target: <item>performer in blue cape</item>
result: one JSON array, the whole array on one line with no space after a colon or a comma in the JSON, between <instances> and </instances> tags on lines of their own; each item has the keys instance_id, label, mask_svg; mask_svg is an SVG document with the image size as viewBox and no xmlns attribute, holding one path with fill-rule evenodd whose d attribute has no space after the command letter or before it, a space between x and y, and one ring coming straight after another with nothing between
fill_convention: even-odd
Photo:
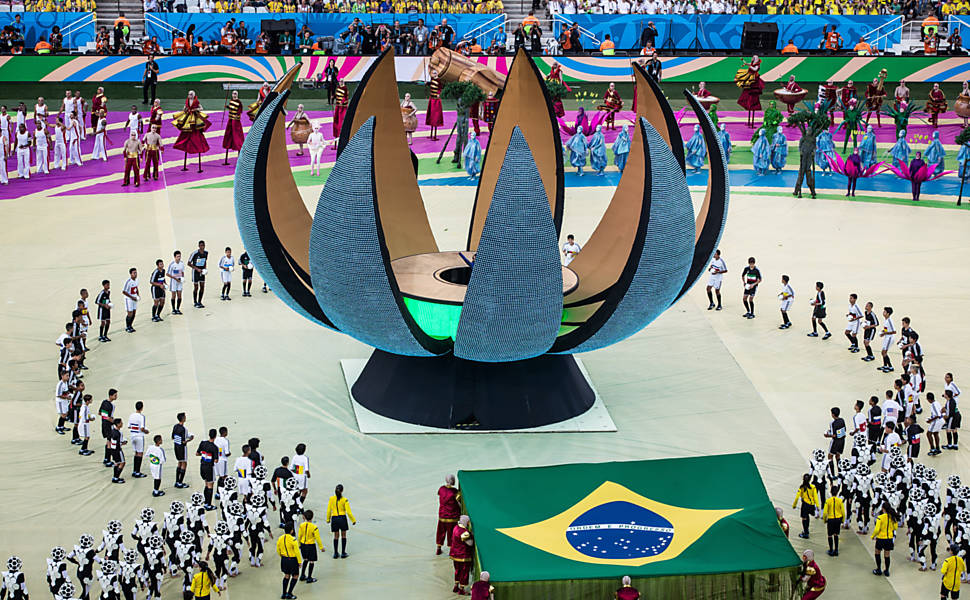
<instances>
[{"instance_id":1,"label":"performer in blue cape","mask_svg":"<svg viewBox=\"0 0 970 600\"><path fill-rule=\"evenodd\" d=\"M753 165L755 172L759 175L766 175L770 165L770 145L766 137L764 128L760 128L758 137L752 147L753 161Z\"/></svg>"},{"instance_id":2,"label":"performer in blue cape","mask_svg":"<svg viewBox=\"0 0 970 600\"><path fill-rule=\"evenodd\" d=\"M866 169L871 166L876 162L876 140L873 128L870 124L859 145L859 152L862 168Z\"/></svg>"},{"instance_id":3,"label":"performer in blue cape","mask_svg":"<svg viewBox=\"0 0 970 600\"><path fill-rule=\"evenodd\" d=\"M726 126L723 122L719 127L717 134L718 139L723 151L725 159L725 162L729 162L732 150L732 144L730 135L726 128Z\"/></svg>"},{"instance_id":4,"label":"performer in blue cape","mask_svg":"<svg viewBox=\"0 0 970 600\"><path fill-rule=\"evenodd\" d=\"M830 165L827 157L835 157L835 150L834 141L831 133L827 130L824 130L818 134L816 139L815 164L821 169L823 173L827 173L830 169Z\"/></svg>"},{"instance_id":5,"label":"performer in blue cape","mask_svg":"<svg viewBox=\"0 0 970 600\"><path fill-rule=\"evenodd\" d=\"M782 126L778 126L776 132L773 137L771 147L771 167L779 174L785 166L787 161L788 151L787 139L783 132Z\"/></svg>"},{"instance_id":6,"label":"performer in blue cape","mask_svg":"<svg viewBox=\"0 0 970 600\"><path fill-rule=\"evenodd\" d=\"M577 168L577 172L581 177L583 174L583 168L587 163L587 154L588 148L586 138L577 124L577 132L567 141L567 148L570 154L569 159L571 165Z\"/></svg>"},{"instance_id":7,"label":"performer in blue cape","mask_svg":"<svg viewBox=\"0 0 970 600\"><path fill-rule=\"evenodd\" d=\"M603 175L608 162L605 140L602 130L602 126L597 125L595 132L591 137L589 141L590 163L593 170L599 175Z\"/></svg>"},{"instance_id":8,"label":"performer in blue cape","mask_svg":"<svg viewBox=\"0 0 970 600\"><path fill-rule=\"evenodd\" d=\"M627 125L623 125L620 132L613 144L612 148L614 155L614 163L622 174L625 167L631 147L631 142Z\"/></svg>"},{"instance_id":9,"label":"performer in blue cape","mask_svg":"<svg viewBox=\"0 0 970 600\"><path fill-rule=\"evenodd\" d=\"M923 155L925 162L929 165L936 164L933 174L940 173L944 170L945 157L946 153L940 141L938 131L933 131L931 141Z\"/></svg>"},{"instance_id":10,"label":"performer in blue cape","mask_svg":"<svg viewBox=\"0 0 970 600\"><path fill-rule=\"evenodd\" d=\"M906 140L906 130L904 129L899 132L897 140L889 152L892 157L891 164L898 165L899 164L908 165L911 152L910 146Z\"/></svg>"},{"instance_id":11,"label":"performer in blue cape","mask_svg":"<svg viewBox=\"0 0 970 600\"><path fill-rule=\"evenodd\" d=\"M468 133L468 141L463 152L463 156L465 169L470 178L474 179L480 172L480 163L482 156L482 147L473 131Z\"/></svg>"},{"instance_id":12,"label":"performer in blue cape","mask_svg":"<svg viewBox=\"0 0 970 600\"><path fill-rule=\"evenodd\" d=\"M706 146L703 136L700 131L700 126L695 124L693 134L687 141L684 146L686 155L686 164L696 172L699 172L704 165L706 154Z\"/></svg>"}]
</instances>

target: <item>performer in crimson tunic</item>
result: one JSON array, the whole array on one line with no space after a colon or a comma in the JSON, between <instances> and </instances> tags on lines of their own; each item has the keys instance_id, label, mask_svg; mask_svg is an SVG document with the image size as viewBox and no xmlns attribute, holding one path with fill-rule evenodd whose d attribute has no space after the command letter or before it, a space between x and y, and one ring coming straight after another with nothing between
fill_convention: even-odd
<instances>
[{"instance_id":1,"label":"performer in crimson tunic","mask_svg":"<svg viewBox=\"0 0 970 600\"><path fill-rule=\"evenodd\" d=\"M616 600L638 600L640 597L638 590L632 586L632 582L630 576L624 576L622 579L622 587L617 590L615 594Z\"/></svg>"},{"instance_id":2,"label":"performer in crimson tunic","mask_svg":"<svg viewBox=\"0 0 970 600\"><path fill-rule=\"evenodd\" d=\"M828 113L832 125L836 124L835 115L835 108L837 104L838 96L838 88L834 85L833 81L828 81L823 87L824 100L828 103Z\"/></svg>"},{"instance_id":3,"label":"performer in crimson tunic","mask_svg":"<svg viewBox=\"0 0 970 600\"><path fill-rule=\"evenodd\" d=\"M460 516L459 491L454 487L455 481L455 476L450 474L446 477L445 484L438 489L439 509L439 515L436 536L436 542L437 546L436 555L441 555L443 545L451 546L451 533Z\"/></svg>"},{"instance_id":4,"label":"performer in crimson tunic","mask_svg":"<svg viewBox=\"0 0 970 600\"><path fill-rule=\"evenodd\" d=\"M468 515L461 515L457 525L453 528L451 536L452 542L449 555L454 565L455 581L453 592L461 595L465 594L464 587L468 584L472 561L472 550L474 543L470 529L470 519Z\"/></svg>"},{"instance_id":5,"label":"performer in crimson tunic","mask_svg":"<svg viewBox=\"0 0 970 600\"><path fill-rule=\"evenodd\" d=\"M499 104L499 100L494 96L494 92L490 91L485 100L483 106L483 119L487 124L490 134L497 115Z\"/></svg>"},{"instance_id":6,"label":"performer in crimson tunic","mask_svg":"<svg viewBox=\"0 0 970 600\"><path fill-rule=\"evenodd\" d=\"M98 123L102 117L106 115L107 109L107 98L104 94L104 87L99 87L96 94L92 99L91 121L92 133L96 132Z\"/></svg>"},{"instance_id":7,"label":"performer in crimson tunic","mask_svg":"<svg viewBox=\"0 0 970 600\"><path fill-rule=\"evenodd\" d=\"M257 100L248 106L247 113L251 120L254 122L258 114L259 109L271 90L270 84L264 82L259 91Z\"/></svg>"},{"instance_id":8,"label":"performer in crimson tunic","mask_svg":"<svg viewBox=\"0 0 970 600\"><path fill-rule=\"evenodd\" d=\"M868 122L872 113L875 112L877 119L877 126L881 127L881 121L880 116L882 104L887 95L884 84L885 80L888 75L887 69L882 69L877 78L874 78L871 83L867 85L866 92L866 115L865 120Z\"/></svg>"},{"instance_id":9,"label":"performer in crimson tunic","mask_svg":"<svg viewBox=\"0 0 970 600\"><path fill-rule=\"evenodd\" d=\"M157 126L159 133L161 129L164 111L161 107L161 100L156 98L150 111L149 116L149 129L150 131L152 126Z\"/></svg>"},{"instance_id":10,"label":"performer in crimson tunic","mask_svg":"<svg viewBox=\"0 0 970 600\"><path fill-rule=\"evenodd\" d=\"M794 75L791 75L787 83L785 84L784 88L785 92L796 93L803 91L803 89L795 80ZM788 114L790 115L794 113L794 108L797 103L795 102L790 103L786 101L786 105L788 106Z\"/></svg>"},{"instance_id":11,"label":"performer in crimson tunic","mask_svg":"<svg viewBox=\"0 0 970 600\"><path fill-rule=\"evenodd\" d=\"M349 105L349 91L344 80L340 80L335 91L335 101L332 125L333 125L334 145L335 147L339 138L345 114Z\"/></svg>"},{"instance_id":12,"label":"performer in crimson tunic","mask_svg":"<svg viewBox=\"0 0 970 600\"><path fill-rule=\"evenodd\" d=\"M939 83L934 83L932 89L929 94L929 98L926 106L926 110L930 116L930 122L935 129L938 125L939 114L947 110L948 106L945 94L940 88Z\"/></svg>"},{"instance_id":13,"label":"performer in crimson tunic","mask_svg":"<svg viewBox=\"0 0 970 600\"><path fill-rule=\"evenodd\" d=\"M848 108L852 99L854 99L858 102L858 93L853 81L849 79L844 86L838 90L838 97L843 107ZM847 118L844 110L843 115L843 121Z\"/></svg>"},{"instance_id":14,"label":"performer in crimson tunic","mask_svg":"<svg viewBox=\"0 0 970 600\"><path fill-rule=\"evenodd\" d=\"M813 600L821 596L825 589L826 581L818 565L814 560L814 551L809 549L802 552L802 564L801 581L805 583L806 587L806 591L800 600Z\"/></svg>"},{"instance_id":15,"label":"performer in crimson tunic","mask_svg":"<svg viewBox=\"0 0 970 600\"><path fill-rule=\"evenodd\" d=\"M737 103L747 111L747 125L752 128L755 126L754 117L756 111L761 110L760 96L765 86L764 82L760 77L760 69L761 59L755 54L749 64L742 61L743 67L736 72L735 83L742 91Z\"/></svg>"},{"instance_id":16,"label":"performer in crimson tunic","mask_svg":"<svg viewBox=\"0 0 970 600\"><path fill-rule=\"evenodd\" d=\"M572 89L566 84L562 78L562 68L559 63L554 61L550 69L550 73L546 77L546 81L554 81L564 86L568 92Z\"/></svg>"},{"instance_id":17,"label":"performer in crimson tunic","mask_svg":"<svg viewBox=\"0 0 970 600\"><path fill-rule=\"evenodd\" d=\"M187 154L192 153L198 154L198 172L202 173L201 162L201 154L209 151L209 146L205 137L204 133L211 125L194 91L189 90L183 111L177 112L173 119L173 124L181 131L173 147L185 153L182 171L187 170Z\"/></svg>"},{"instance_id":18,"label":"performer in crimson tunic","mask_svg":"<svg viewBox=\"0 0 970 600\"><path fill-rule=\"evenodd\" d=\"M244 136L241 121L241 116L243 108L242 102L239 100L238 91L233 90L231 98L227 103L225 107L228 113L228 121L225 130L222 142L222 146L226 151L224 165L228 165L228 158L230 150L238 152L241 148L244 140Z\"/></svg>"},{"instance_id":19,"label":"performer in crimson tunic","mask_svg":"<svg viewBox=\"0 0 970 600\"><path fill-rule=\"evenodd\" d=\"M611 82L604 95L604 104L599 106L597 110L604 110L608 113L605 119L605 124L608 129L615 129L615 116L618 111L622 109L623 102L615 88L615 84Z\"/></svg>"},{"instance_id":20,"label":"performer in crimson tunic","mask_svg":"<svg viewBox=\"0 0 970 600\"><path fill-rule=\"evenodd\" d=\"M488 571L481 571L478 582L477 580L471 587L471 600L492 600L494 589L489 583L490 575Z\"/></svg>"},{"instance_id":21,"label":"performer in crimson tunic","mask_svg":"<svg viewBox=\"0 0 970 600\"><path fill-rule=\"evenodd\" d=\"M442 89L442 85L436 70L431 69L431 78L427 85L428 93L428 102L426 114L426 125L430 127L430 141L438 141L437 128L444 124L442 103L440 97Z\"/></svg>"}]
</instances>

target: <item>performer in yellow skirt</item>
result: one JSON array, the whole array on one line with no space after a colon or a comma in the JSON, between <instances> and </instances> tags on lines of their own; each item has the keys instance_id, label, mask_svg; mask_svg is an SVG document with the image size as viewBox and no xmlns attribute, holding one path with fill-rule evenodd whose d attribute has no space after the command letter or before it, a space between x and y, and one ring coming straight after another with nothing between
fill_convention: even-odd
<instances>
[{"instance_id":1,"label":"performer in yellow skirt","mask_svg":"<svg viewBox=\"0 0 970 600\"><path fill-rule=\"evenodd\" d=\"M260 107L271 90L270 84L265 82L259 91L257 100L248 106L247 113L251 120L255 121Z\"/></svg>"},{"instance_id":2,"label":"performer in yellow skirt","mask_svg":"<svg viewBox=\"0 0 970 600\"><path fill-rule=\"evenodd\" d=\"M209 146L205 137L204 132L212 125L204 111L194 91L190 90L183 110L175 114L173 118L173 124L181 131L173 147L186 153L183 163L183 170L187 170L187 153L195 153L199 155L199 172L202 173L201 162L201 154L209 151Z\"/></svg>"}]
</instances>

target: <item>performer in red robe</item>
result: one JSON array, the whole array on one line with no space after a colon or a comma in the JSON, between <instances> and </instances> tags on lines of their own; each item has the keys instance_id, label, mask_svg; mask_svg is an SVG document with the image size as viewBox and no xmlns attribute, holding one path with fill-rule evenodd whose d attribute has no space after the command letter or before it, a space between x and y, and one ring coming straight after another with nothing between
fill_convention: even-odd
<instances>
[{"instance_id":1,"label":"performer in red robe","mask_svg":"<svg viewBox=\"0 0 970 600\"><path fill-rule=\"evenodd\" d=\"M204 133L211 125L194 91L190 90L186 99L184 109L174 116L173 124L181 131L173 147L184 152L183 171L187 170L187 154L192 153L198 154L198 172L202 173L201 160L201 154L209 151L209 146L205 137Z\"/></svg>"},{"instance_id":2,"label":"performer in red robe","mask_svg":"<svg viewBox=\"0 0 970 600\"><path fill-rule=\"evenodd\" d=\"M619 94L615 88L615 84L611 82L604 95L604 104L599 106L597 110L604 110L608 113L605 119L605 124L608 129L616 129L615 124L615 115L623 106L623 102Z\"/></svg>"},{"instance_id":3,"label":"performer in red robe","mask_svg":"<svg viewBox=\"0 0 970 600\"><path fill-rule=\"evenodd\" d=\"M547 81L554 81L564 86L568 92L572 89L566 84L562 78L562 68L559 63L554 61L551 66L550 71L546 78Z\"/></svg>"},{"instance_id":4,"label":"performer in red robe","mask_svg":"<svg viewBox=\"0 0 970 600\"><path fill-rule=\"evenodd\" d=\"M844 109L843 112L843 120L845 120L845 109L850 108L850 101L854 98L858 104L858 93L853 81L848 79L845 86L839 89L838 94L839 99Z\"/></svg>"},{"instance_id":5,"label":"performer in red robe","mask_svg":"<svg viewBox=\"0 0 970 600\"><path fill-rule=\"evenodd\" d=\"M436 542L437 546L436 555L441 555L443 545L451 546L451 533L460 515L459 492L454 486L456 476L448 474L445 484L438 489L439 509L439 515L436 536Z\"/></svg>"},{"instance_id":6,"label":"performer in red robe","mask_svg":"<svg viewBox=\"0 0 970 600\"><path fill-rule=\"evenodd\" d=\"M742 61L743 67L735 74L735 84L743 90L738 100L738 104L747 111L747 125L752 128L755 126L754 116L756 111L761 110L760 96L765 86L764 82L760 77L760 69L761 59L755 54L749 64Z\"/></svg>"},{"instance_id":7,"label":"performer in red robe","mask_svg":"<svg viewBox=\"0 0 970 600\"><path fill-rule=\"evenodd\" d=\"M106 115L107 109L107 98L104 94L104 87L99 87L96 94L92 99L91 112L91 121L92 133L96 133L98 123L102 117ZM68 115L64 117L67 119Z\"/></svg>"},{"instance_id":8,"label":"performer in red robe","mask_svg":"<svg viewBox=\"0 0 970 600\"><path fill-rule=\"evenodd\" d=\"M801 600L813 600L821 596L825 589L826 581L818 565L814 560L814 551L809 549L802 552L802 560L801 581L805 583L806 587L806 592L802 595Z\"/></svg>"},{"instance_id":9,"label":"performer in red robe","mask_svg":"<svg viewBox=\"0 0 970 600\"><path fill-rule=\"evenodd\" d=\"M828 113L832 125L836 123L835 116L835 110L838 99L838 88L834 85L833 81L829 81L823 86L824 98L828 105Z\"/></svg>"},{"instance_id":10,"label":"performer in red robe","mask_svg":"<svg viewBox=\"0 0 970 600\"><path fill-rule=\"evenodd\" d=\"M257 100L249 105L247 108L247 114L253 122L257 118L259 110L271 90L270 84L264 82L259 91Z\"/></svg>"},{"instance_id":11,"label":"performer in red robe","mask_svg":"<svg viewBox=\"0 0 970 600\"><path fill-rule=\"evenodd\" d=\"M150 111L149 116L149 132L152 126L157 126L160 133L162 125L164 111L161 107L161 103L160 99L156 98Z\"/></svg>"},{"instance_id":12,"label":"performer in red robe","mask_svg":"<svg viewBox=\"0 0 970 600\"><path fill-rule=\"evenodd\" d=\"M795 80L795 76L791 75L787 83L785 84L784 88L785 92L796 93L803 91L803 89ZM794 113L794 108L798 102L786 102L788 109L788 114L790 115Z\"/></svg>"},{"instance_id":13,"label":"performer in red robe","mask_svg":"<svg viewBox=\"0 0 970 600\"><path fill-rule=\"evenodd\" d=\"M487 125L490 133L491 133L497 114L499 106L499 99L495 97L494 92L490 91L487 96L483 104L483 119Z\"/></svg>"},{"instance_id":14,"label":"performer in red robe","mask_svg":"<svg viewBox=\"0 0 970 600\"><path fill-rule=\"evenodd\" d=\"M489 583L490 575L488 571L481 571L478 582L477 580L471 587L471 600L492 600L494 589Z\"/></svg>"},{"instance_id":15,"label":"performer in red robe","mask_svg":"<svg viewBox=\"0 0 970 600\"><path fill-rule=\"evenodd\" d=\"M333 125L334 145L336 145L339 138L345 114L349 105L349 91L344 80L340 80L335 91L335 101L332 125Z\"/></svg>"},{"instance_id":16,"label":"performer in red robe","mask_svg":"<svg viewBox=\"0 0 970 600\"><path fill-rule=\"evenodd\" d=\"M159 125L151 124L149 131L144 137L144 146L145 164L143 178L147 183L150 177L156 181L158 178L158 170L163 147L159 133L160 129Z\"/></svg>"},{"instance_id":17,"label":"performer in red robe","mask_svg":"<svg viewBox=\"0 0 970 600\"><path fill-rule=\"evenodd\" d=\"M866 95L866 113L865 120L868 122L872 114L875 113L877 120L877 126L881 127L881 107L886 96L886 92L882 80L878 78L874 78L871 84L867 84Z\"/></svg>"},{"instance_id":18,"label":"performer in red robe","mask_svg":"<svg viewBox=\"0 0 970 600\"><path fill-rule=\"evenodd\" d=\"M930 122L934 128L938 127L938 122L939 114L944 112L948 109L948 104L944 93L940 88L939 83L934 83L932 89L929 94L926 110L929 114L930 118Z\"/></svg>"},{"instance_id":19,"label":"performer in red robe","mask_svg":"<svg viewBox=\"0 0 970 600\"><path fill-rule=\"evenodd\" d=\"M241 123L241 117L243 106L238 96L238 91L233 90L231 98L227 103L225 107L228 113L228 118L222 142L222 146L226 151L224 165L228 165L228 158L230 150L239 152L242 146L244 139L243 129Z\"/></svg>"},{"instance_id":20,"label":"performer in red robe","mask_svg":"<svg viewBox=\"0 0 970 600\"><path fill-rule=\"evenodd\" d=\"M632 586L632 579L628 576L623 576L622 581L622 586L615 593L616 600L638 600L640 597L638 590Z\"/></svg>"},{"instance_id":21,"label":"performer in red robe","mask_svg":"<svg viewBox=\"0 0 970 600\"><path fill-rule=\"evenodd\" d=\"M438 141L437 132L437 128L444 124L442 103L440 97L442 89L442 85L436 70L431 69L431 78L427 85L428 93L428 102L426 114L426 125L430 127L430 135L429 140L434 141Z\"/></svg>"},{"instance_id":22,"label":"performer in red robe","mask_svg":"<svg viewBox=\"0 0 970 600\"><path fill-rule=\"evenodd\" d=\"M468 585L470 571L472 564L472 550L474 542L470 529L470 518L466 515L461 515L457 525L453 528L451 536L452 542L449 554L454 566L455 580L453 592L461 595L465 595L464 586Z\"/></svg>"}]
</instances>

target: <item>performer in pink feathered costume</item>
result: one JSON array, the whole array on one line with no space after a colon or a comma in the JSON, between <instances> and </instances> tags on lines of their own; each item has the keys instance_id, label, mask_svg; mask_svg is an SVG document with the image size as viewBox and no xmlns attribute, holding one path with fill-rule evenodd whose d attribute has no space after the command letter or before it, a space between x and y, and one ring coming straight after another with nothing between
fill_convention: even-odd
<instances>
[{"instance_id":1,"label":"performer in pink feathered costume","mask_svg":"<svg viewBox=\"0 0 970 600\"><path fill-rule=\"evenodd\" d=\"M922 183L935 180L954 171L942 171L938 173L933 173L937 166L935 163L928 166L922 158L922 152L917 152L914 158L908 166L901 162L898 167L891 165L887 165L887 170L892 172L900 178L911 181L912 197L913 201L919 201Z\"/></svg>"},{"instance_id":2,"label":"performer in pink feathered costume","mask_svg":"<svg viewBox=\"0 0 970 600\"><path fill-rule=\"evenodd\" d=\"M858 146L849 157L844 159L835 151L832 155L826 154L825 156L833 172L845 175L848 179L848 186L846 196L855 196L856 186L858 178L866 178L874 176L878 170L884 163L882 162L876 163L867 168L863 167L861 158Z\"/></svg>"}]
</instances>

